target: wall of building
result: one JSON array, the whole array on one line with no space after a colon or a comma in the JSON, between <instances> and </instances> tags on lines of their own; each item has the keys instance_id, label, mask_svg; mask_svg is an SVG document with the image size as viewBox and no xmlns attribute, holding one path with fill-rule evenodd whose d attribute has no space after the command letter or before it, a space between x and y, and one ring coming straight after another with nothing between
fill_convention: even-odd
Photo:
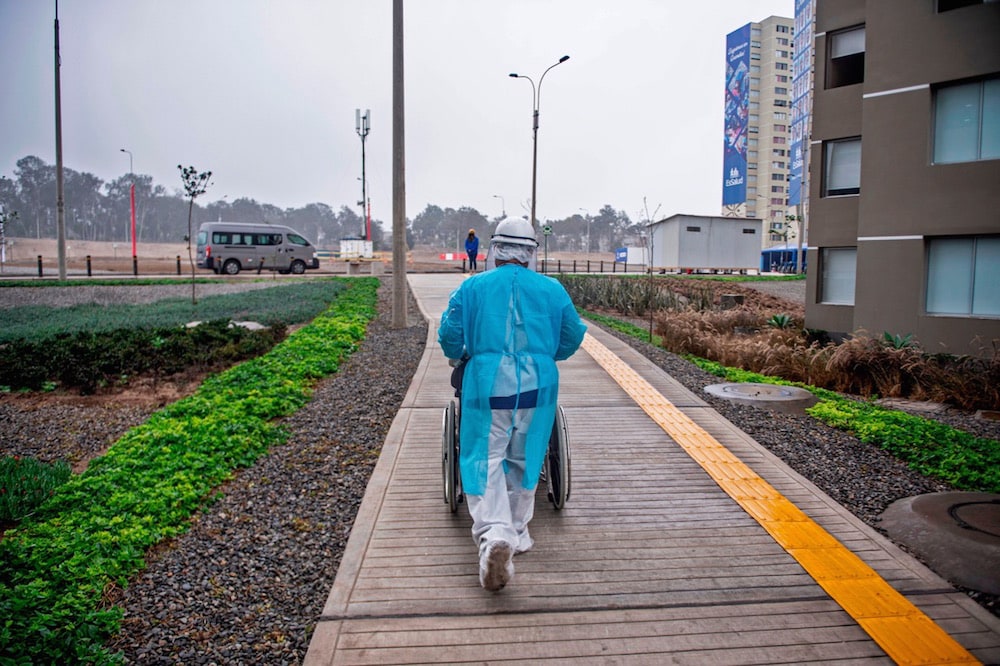
<instances>
[{"instance_id":1,"label":"wall of building","mask_svg":"<svg viewBox=\"0 0 1000 666\"><path fill-rule=\"evenodd\" d=\"M735 218L689 215L679 214L656 223L652 227L654 267L672 269L757 269L760 259L760 236L763 230L763 222L758 219ZM743 233L751 229L754 233Z\"/></svg>"},{"instance_id":2,"label":"wall of building","mask_svg":"<svg viewBox=\"0 0 1000 666\"><path fill-rule=\"evenodd\" d=\"M936 165L933 161L933 114L935 85L1000 73L1000 4L987 4L938 13L934 3L905 0L819 0L816 13L815 83L812 146L815 157L811 187L810 247L857 247L856 293L854 306L824 305L818 302L822 289L822 263L811 253L807 291L806 326L837 332L912 334L929 351L981 354L991 352L988 342L1000 338L1000 318L979 316L946 316L926 313L927 243L935 237L1000 234L1000 159ZM825 89L828 32L861 24L866 27L865 82L833 89ZM860 195L822 198L824 172L822 142L852 136L862 137Z\"/></svg>"}]
</instances>

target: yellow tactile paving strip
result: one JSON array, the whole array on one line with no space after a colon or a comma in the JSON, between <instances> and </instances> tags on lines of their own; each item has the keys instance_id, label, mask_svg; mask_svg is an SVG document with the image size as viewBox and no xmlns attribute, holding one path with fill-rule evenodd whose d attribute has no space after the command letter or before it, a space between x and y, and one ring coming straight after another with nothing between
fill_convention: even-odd
<instances>
[{"instance_id":1,"label":"yellow tactile paving strip","mask_svg":"<svg viewBox=\"0 0 1000 666\"><path fill-rule=\"evenodd\" d=\"M954 664L979 663L974 657L920 610L894 589L871 568L677 408L634 370L588 333L582 346L662 429L673 439L803 567L806 571L877 643L897 664Z\"/></svg>"}]
</instances>

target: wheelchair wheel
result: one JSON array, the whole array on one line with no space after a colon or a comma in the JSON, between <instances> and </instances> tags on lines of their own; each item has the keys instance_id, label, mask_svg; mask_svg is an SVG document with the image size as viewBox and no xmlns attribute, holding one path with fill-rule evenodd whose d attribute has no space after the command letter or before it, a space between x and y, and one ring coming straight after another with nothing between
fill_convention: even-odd
<instances>
[{"instance_id":1,"label":"wheelchair wheel","mask_svg":"<svg viewBox=\"0 0 1000 666\"><path fill-rule=\"evenodd\" d=\"M444 500L452 513L456 513L462 498L459 465L459 443L458 439L459 427L459 420L458 409L455 401L451 401L444 410L442 424L442 472Z\"/></svg>"},{"instance_id":2,"label":"wheelchair wheel","mask_svg":"<svg viewBox=\"0 0 1000 666\"><path fill-rule=\"evenodd\" d=\"M570 497L570 453L569 438L565 414L562 406L557 406L556 416L550 436L547 456L545 465L548 497L556 510L561 510Z\"/></svg>"}]
</instances>

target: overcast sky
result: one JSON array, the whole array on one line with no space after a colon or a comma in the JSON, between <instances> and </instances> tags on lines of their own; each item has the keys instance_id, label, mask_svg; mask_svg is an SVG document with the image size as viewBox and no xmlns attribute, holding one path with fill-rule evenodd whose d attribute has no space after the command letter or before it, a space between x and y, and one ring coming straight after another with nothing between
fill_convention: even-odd
<instances>
[{"instance_id":1,"label":"overcast sky","mask_svg":"<svg viewBox=\"0 0 1000 666\"><path fill-rule=\"evenodd\" d=\"M564 54L571 59L548 72L541 87L538 152L537 216L543 220L596 212L607 203L638 221L659 208L658 218L676 213L719 214L721 201L725 35L740 26L772 15L793 16L793 0L703 0L693 3L664 0L412 0L405 3L406 214L411 219L429 203L445 207L473 206L489 217L529 212L532 162L532 85L507 75L515 71L535 80ZM366 172L373 217L392 227L392 1L388 0L63 0L59 2L64 166L111 180L128 172L130 149L136 171L173 191L181 186L177 164L213 171L213 184L201 202L247 197L286 208L317 202L355 207L361 196L361 140L355 131L355 108L371 109L371 129L366 142ZM17 159L30 154L55 164L53 41L54 1L0 0L0 174L12 179Z\"/></svg>"}]
</instances>

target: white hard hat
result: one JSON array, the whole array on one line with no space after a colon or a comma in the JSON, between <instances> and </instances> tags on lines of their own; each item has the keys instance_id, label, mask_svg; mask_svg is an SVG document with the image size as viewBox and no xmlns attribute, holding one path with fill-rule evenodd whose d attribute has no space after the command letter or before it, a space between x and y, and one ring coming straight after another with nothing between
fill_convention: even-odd
<instances>
[{"instance_id":1,"label":"white hard hat","mask_svg":"<svg viewBox=\"0 0 1000 666\"><path fill-rule=\"evenodd\" d=\"M509 217L499 222L494 233L491 238L491 243L499 243L521 245L527 245L534 248L538 246L533 226L528 220L521 218L511 218Z\"/></svg>"}]
</instances>

